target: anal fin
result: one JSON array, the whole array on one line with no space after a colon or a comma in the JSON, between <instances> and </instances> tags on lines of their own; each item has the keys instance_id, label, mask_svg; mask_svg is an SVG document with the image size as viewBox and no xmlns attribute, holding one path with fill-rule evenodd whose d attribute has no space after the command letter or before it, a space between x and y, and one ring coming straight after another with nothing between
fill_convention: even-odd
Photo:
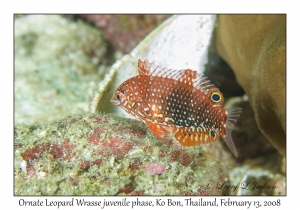
<instances>
[{"instance_id":1,"label":"anal fin","mask_svg":"<svg viewBox=\"0 0 300 210\"><path fill-rule=\"evenodd\" d=\"M218 136L212 137L207 133L203 132L187 132L183 129L185 128L178 128L174 130L175 137L178 142L183 146L194 146L203 144L207 144L215 141L218 140L219 137Z\"/></svg>"}]
</instances>

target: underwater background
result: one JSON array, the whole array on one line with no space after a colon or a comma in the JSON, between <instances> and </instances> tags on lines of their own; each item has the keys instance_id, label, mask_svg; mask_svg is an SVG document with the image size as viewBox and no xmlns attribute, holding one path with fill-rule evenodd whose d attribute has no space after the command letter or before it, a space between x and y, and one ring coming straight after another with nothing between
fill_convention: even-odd
<instances>
[{"instance_id":1,"label":"underwater background","mask_svg":"<svg viewBox=\"0 0 300 210\"><path fill-rule=\"evenodd\" d=\"M88 15L15 15L14 26L14 76L14 111L15 122L14 135L14 185L15 195L286 195L286 187L286 19L286 15ZM110 100L116 88L125 80L137 74L137 59L146 59L172 69L193 69L205 74L220 90L224 94L226 108L239 107L243 110L235 125L232 134L238 153L238 158L234 157L222 140L206 145L191 147L182 147L173 137L156 138L145 124L129 116L119 108L111 104Z\"/></svg>"}]
</instances>

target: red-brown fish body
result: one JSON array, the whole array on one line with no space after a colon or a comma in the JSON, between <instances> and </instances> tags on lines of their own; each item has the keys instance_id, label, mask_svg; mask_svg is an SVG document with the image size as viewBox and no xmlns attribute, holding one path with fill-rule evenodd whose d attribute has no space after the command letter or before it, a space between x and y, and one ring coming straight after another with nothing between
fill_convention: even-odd
<instances>
[{"instance_id":1,"label":"red-brown fish body","mask_svg":"<svg viewBox=\"0 0 300 210\"><path fill-rule=\"evenodd\" d=\"M237 152L231 137L231 132L234 123L241 113L241 108L237 108L225 109L220 106L223 104L223 94L202 74L197 74L197 72L189 69L183 70L175 70L157 67L154 63L150 63L146 60L143 62L139 60L138 63L139 75L131 78L122 83L117 89L112 99L112 103L121 107L128 113L138 118L147 124L154 134L161 137L165 134L173 134L182 146L193 146L212 142L218 140L221 135L232 152L237 156Z\"/></svg>"}]
</instances>

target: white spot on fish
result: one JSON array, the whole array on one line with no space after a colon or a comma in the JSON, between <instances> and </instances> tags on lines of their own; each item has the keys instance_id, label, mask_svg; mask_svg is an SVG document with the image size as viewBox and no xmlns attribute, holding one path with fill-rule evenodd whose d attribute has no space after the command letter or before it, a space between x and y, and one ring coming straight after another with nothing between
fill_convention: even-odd
<instances>
[{"instance_id":1,"label":"white spot on fish","mask_svg":"<svg viewBox=\"0 0 300 210\"><path fill-rule=\"evenodd\" d=\"M152 110L155 111L156 111L156 105L153 104L152 106Z\"/></svg>"}]
</instances>

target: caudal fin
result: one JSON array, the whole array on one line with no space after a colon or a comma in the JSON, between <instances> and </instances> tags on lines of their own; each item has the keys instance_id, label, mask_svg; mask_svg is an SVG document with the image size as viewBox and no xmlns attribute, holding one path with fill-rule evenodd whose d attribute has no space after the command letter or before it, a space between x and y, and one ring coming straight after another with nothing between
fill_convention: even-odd
<instances>
[{"instance_id":1,"label":"caudal fin","mask_svg":"<svg viewBox=\"0 0 300 210\"><path fill-rule=\"evenodd\" d=\"M226 109L228 114L227 116L226 125L226 132L224 140L227 145L232 152L235 156L236 157L238 157L237 151L234 143L231 136L231 132L234 126L235 121L236 122L242 111L242 109L238 107L236 107L232 108Z\"/></svg>"}]
</instances>

